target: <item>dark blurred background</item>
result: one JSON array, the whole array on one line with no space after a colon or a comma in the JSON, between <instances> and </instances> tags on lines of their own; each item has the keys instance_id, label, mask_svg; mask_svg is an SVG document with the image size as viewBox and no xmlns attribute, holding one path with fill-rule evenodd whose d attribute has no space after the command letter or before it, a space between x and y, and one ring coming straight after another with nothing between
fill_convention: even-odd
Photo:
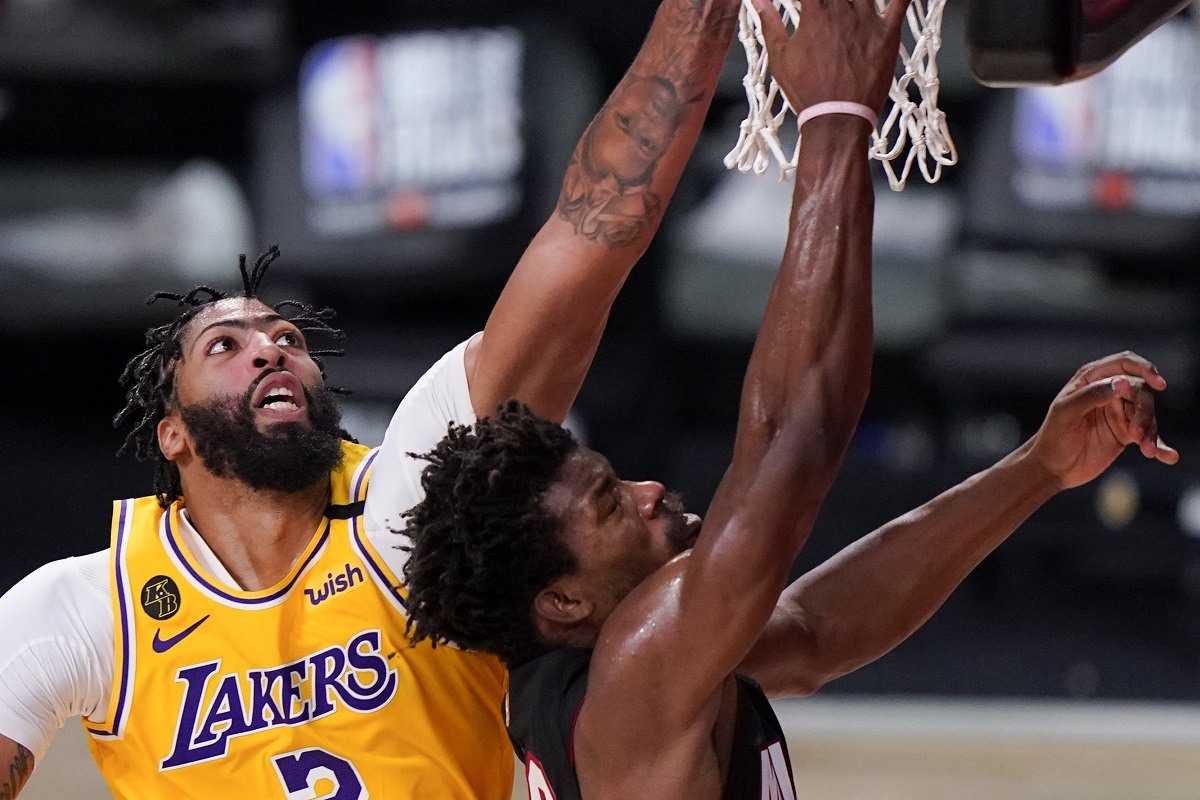
<instances>
[{"instance_id":1,"label":"dark blurred background","mask_svg":"<svg viewBox=\"0 0 1200 800\"><path fill-rule=\"evenodd\" d=\"M279 243L285 256L269 278L266 299L311 298L339 309L350 353L331 367L331 381L356 391L346 407L351 432L374 444L402 394L444 350L478 329L525 244L555 206L559 181L577 137L634 56L657 5L650 0L479 3L353 0L3 0L0 5L0 339L9 389L3 393L0 438L9 454L0 496L5 546L0 591L47 560L107 547L110 500L150 491L145 466L113 456L123 437L109 423L122 402L116 379L148 326L170 318L172 308L142 303L153 290L234 285L236 255ZM850 456L797 569L801 570L1006 454L1033 432L1057 389L1085 360L1130 347L1155 361L1171 383L1159 410L1164 436L1184 454L1174 470L1127 455L1097 482L1054 499L976 572L926 627L887 658L829 687L826 691L1200 700L1200 418L1197 414L1197 245L1200 241L1200 38L1186 16L1162 28L1095 80L1057 90L986 90L965 69L963 0L950 0L945 23L941 99L964 162L931 188L916 178L902 195L878 186L876 237L877 340L874 390ZM782 245L790 190L774 178L729 174L720 166L744 113L742 48L735 45L705 132L657 241L626 287L573 421L628 477L661 477L702 510L728 461L741 376Z\"/></svg>"}]
</instances>

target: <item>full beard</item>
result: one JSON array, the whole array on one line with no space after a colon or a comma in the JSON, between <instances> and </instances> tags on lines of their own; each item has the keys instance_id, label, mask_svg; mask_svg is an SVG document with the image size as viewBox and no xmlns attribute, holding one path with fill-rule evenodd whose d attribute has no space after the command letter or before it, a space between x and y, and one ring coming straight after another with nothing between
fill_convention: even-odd
<instances>
[{"instance_id":1,"label":"full beard","mask_svg":"<svg viewBox=\"0 0 1200 800\"><path fill-rule=\"evenodd\" d=\"M326 478L341 462L343 455L339 441L347 437L340 426L340 413L334 402L332 393L322 387L304 390L311 427L295 422L276 422L265 432L258 430L250 397L260 381L256 381L242 396L220 398L208 404L180 407L181 416L195 443L196 453L210 473L218 477L233 478L255 491L269 490L292 493L305 489Z\"/></svg>"}]
</instances>

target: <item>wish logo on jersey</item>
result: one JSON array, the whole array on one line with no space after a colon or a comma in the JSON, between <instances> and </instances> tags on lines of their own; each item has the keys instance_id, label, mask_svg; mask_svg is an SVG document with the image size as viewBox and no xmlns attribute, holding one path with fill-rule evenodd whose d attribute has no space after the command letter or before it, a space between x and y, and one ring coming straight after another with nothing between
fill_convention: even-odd
<instances>
[{"instance_id":1,"label":"wish logo on jersey","mask_svg":"<svg viewBox=\"0 0 1200 800\"><path fill-rule=\"evenodd\" d=\"M315 606L336 595L348 591L356 585L365 581L363 571L359 568L347 563L341 573L335 574L331 572L327 574L326 581L318 589L306 588L304 592L311 604Z\"/></svg>"},{"instance_id":2,"label":"wish logo on jersey","mask_svg":"<svg viewBox=\"0 0 1200 800\"><path fill-rule=\"evenodd\" d=\"M159 766L165 770L221 758L227 754L229 740L277 726L299 726L329 715L343 707L361 713L375 711L388 703L396 693L398 677L381 650L381 631L372 629L355 635L345 646L333 646L279 667L233 672L217 676L221 663L220 659L179 669L176 680L186 686L171 753Z\"/></svg>"}]
</instances>

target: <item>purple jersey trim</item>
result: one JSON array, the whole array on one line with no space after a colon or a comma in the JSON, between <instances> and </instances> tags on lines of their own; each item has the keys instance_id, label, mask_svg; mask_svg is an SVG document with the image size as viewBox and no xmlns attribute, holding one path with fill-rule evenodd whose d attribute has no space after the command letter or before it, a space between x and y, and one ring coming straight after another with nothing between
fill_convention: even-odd
<instances>
[{"instance_id":1,"label":"purple jersey trim","mask_svg":"<svg viewBox=\"0 0 1200 800\"><path fill-rule=\"evenodd\" d=\"M330 535L329 524L326 525L316 546L312 548L308 556L296 571L292 579L284 586L267 596L252 598L241 597L229 593L209 581L191 566L185 557L179 544L171 520L171 514L167 513L164 518L167 541L178 562L191 578L195 582L210 592L224 600L241 605L256 606L275 602L289 593L314 560L321 552Z\"/></svg>"},{"instance_id":2,"label":"purple jersey trim","mask_svg":"<svg viewBox=\"0 0 1200 800\"><path fill-rule=\"evenodd\" d=\"M352 481L349 498L350 503L358 502L365 499L364 483L366 479L366 475L374 461L380 452L379 448L374 448L365 456L356 469L355 475Z\"/></svg>"},{"instance_id":3,"label":"purple jersey trim","mask_svg":"<svg viewBox=\"0 0 1200 800\"><path fill-rule=\"evenodd\" d=\"M398 603L402 609L406 609L406 602L399 592L392 579L374 557L372 549L365 543L361 524L362 516L351 519L351 535L358 551L381 587L385 587L389 596ZM379 452L376 448L362 462L352 485L351 497L352 501L360 500L360 494L365 495L362 489L368 471Z\"/></svg>"},{"instance_id":4,"label":"purple jersey trim","mask_svg":"<svg viewBox=\"0 0 1200 800\"><path fill-rule=\"evenodd\" d=\"M120 629L122 660L122 672L117 702L114 708L111 730L99 727L85 726L92 735L103 737L117 737L121 735L128 685L132 669L130 658L129 623L129 614L126 603L124 568L124 551L128 536L127 525L131 525L132 501L127 499L121 501L114 555L115 591L117 595L121 618Z\"/></svg>"}]
</instances>

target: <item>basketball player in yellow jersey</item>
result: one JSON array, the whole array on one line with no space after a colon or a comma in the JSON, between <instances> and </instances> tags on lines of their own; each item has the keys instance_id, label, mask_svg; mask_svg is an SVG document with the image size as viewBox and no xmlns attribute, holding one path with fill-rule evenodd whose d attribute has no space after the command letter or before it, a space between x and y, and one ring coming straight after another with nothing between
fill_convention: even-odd
<instances>
[{"instance_id":1,"label":"basketball player in yellow jersey","mask_svg":"<svg viewBox=\"0 0 1200 800\"><path fill-rule=\"evenodd\" d=\"M612 300L651 240L700 130L736 25L739 0L663 0L643 50L582 139L563 183L559 205L517 265L483 332L445 355L402 401L380 449L371 454L343 440L333 403L304 334L330 326L323 310L273 307L256 298L269 258L243 273L243 289L229 294L200 288L172 298L184 309L179 319L148 332L146 350L132 361L123 378L129 402L117 421L132 426L126 447L156 464L155 497L116 504L109 551L50 564L30 575L0 600L0 798L16 797L56 730L72 717L83 716L98 763L118 798L207 798L216 790L236 798L507 798L511 790L511 751L498 713L507 677L493 657L404 644L404 591L392 591L405 558L390 530L403 528L402 514L420 500L420 463L404 454L432 449L451 421L468 424L515 395L552 420L564 418L592 361Z\"/></svg>"},{"instance_id":2,"label":"basketball player in yellow jersey","mask_svg":"<svg viewBox=\"0 0 1200 800\"><path fill-rule=\"evenodd\" d=\"M331 474L329 506L295 565L272 588L242 592L213 579L184 543L184 508L178 503L163 511L153 497L116 504L113 585L129 590L116 593L118 626L116 683L103 724L85 721L93 753L118 797L201 796L209 786L234 784L245 797L491 796L507 784L511 760L495 748L496 721L490 707L504 681L503 671L489 659L445 648L410 648L404 638L402 596L393 592L394 578L362 531L361 516L373 454L364 447L342 441L340 462ZM463 704L461 713L444 713L444 698Z\"/></svg>"}]
</instances>

